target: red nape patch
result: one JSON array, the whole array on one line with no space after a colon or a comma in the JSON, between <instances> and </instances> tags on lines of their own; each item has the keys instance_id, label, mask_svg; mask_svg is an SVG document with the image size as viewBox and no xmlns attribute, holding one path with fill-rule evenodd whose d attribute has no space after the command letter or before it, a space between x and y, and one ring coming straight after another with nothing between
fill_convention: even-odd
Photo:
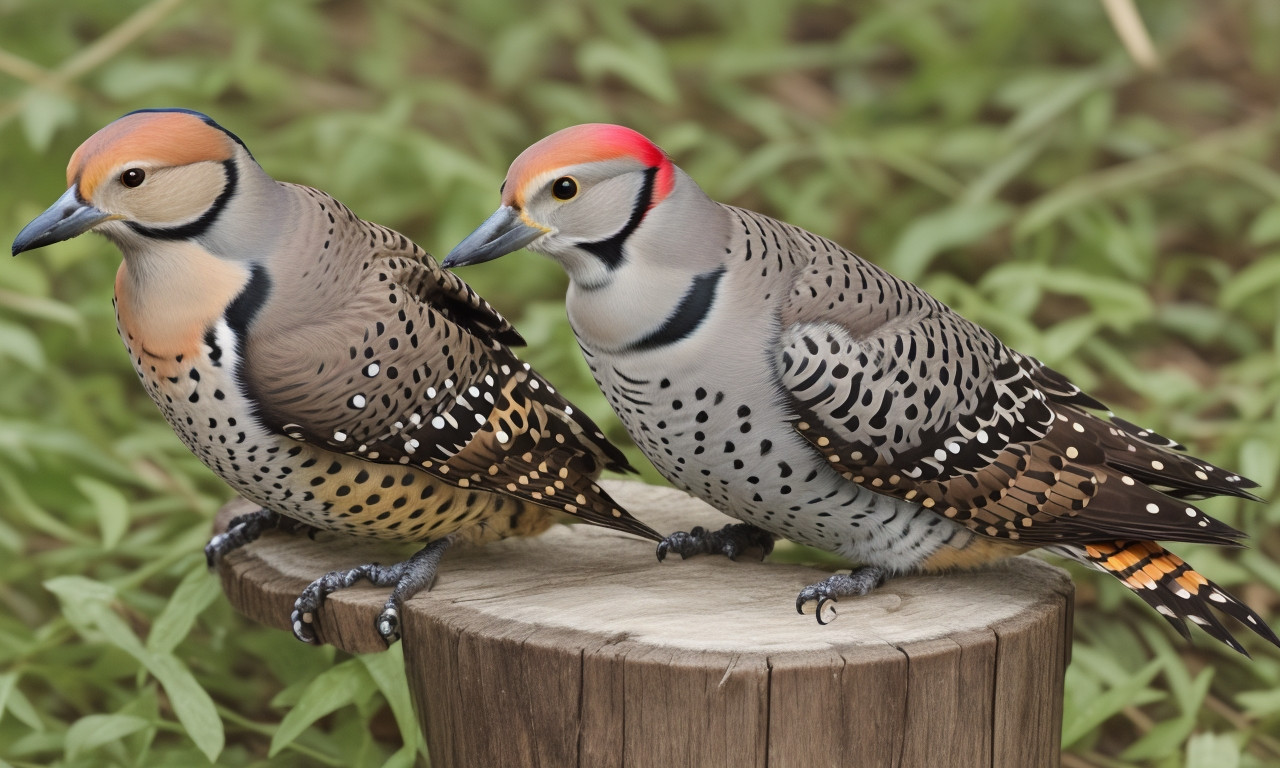
<instances>
[{"instance_id":1,"label":"red nape patch","mask_svg":"<svg viewBox=\"0 0 1280 768\"><path fill-rule=\"evenodd\" d=\"M642 134L624 126L608 124L583 124L561 130L530 146L511 164L503 194L503 204L519 206L524 204L524 190L529 182L543 175L574 165L630 157L646 166L658 169L651 207L666 197L674 186L674 168L666 154Z\"/></svg>"}]
</instances>

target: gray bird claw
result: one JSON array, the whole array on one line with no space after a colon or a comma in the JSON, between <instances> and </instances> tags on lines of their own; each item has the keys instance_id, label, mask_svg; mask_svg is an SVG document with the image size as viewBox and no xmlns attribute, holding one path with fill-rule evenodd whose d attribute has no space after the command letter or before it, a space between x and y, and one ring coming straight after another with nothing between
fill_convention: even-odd
<instances>
[{"instance_id":1,"label":"gray bird claw","mask_svg":"<svg viewBox=\"0 0 1280 768\"><path fill-rule=\"evenodd\" d=\"M207 566L212 570L221 559L231 552L259 538L264 531L278 527L281 519L280 514L264 509L258 510L232 518L228 523L226 531L213 537L206 546L204 550Z\"/></svg>"},{"instance_id":2,"label":"gray bird claw","mask_svg":"<svg viewBox=\"0 0 1280 768\"><path fill-rule=\"evenodd\" d=\"M326 595L321 592L321 578L308 585L296 600L290 619L290 623L293 633L298 640L313 645L318 643L318 638L314 627L315 617Z\"/></svg>"},{"instance_id":3,"label":"gray bird claw","mask_svg":"<svg viewBox=\"0 0 1280 768\"><path fill-rule=\"evenodd\" d=\"M376 628L379 634L388 645L401 638L401 625L399 617L399 604L394 598L389 600L377 619Z\"/></svg>"},{"instance_id":4,"label":"gray bird claw","mask_svg":"<svg viewBox=\"0 0 1280 768\"><path fill-rule=\"evenodd\" d=\"M278 529L288 533L305 532L313 539L318 531L315 527L266 509L260 509L233 518L229 521L226 531L213 537L204 549L207 565L212 570L225 555L258 539L265 531Z\"/></svg>"},{"instance_id":5,"label":"gray bird claw","mask_svg":"<svg viewBox=\"0 0 1280 768\"><path fill-rule=\"evenodd\" d=\"M773 535L762 529L748 524L730 524L717 531L709 531L701 527L694 527L688 532L676 532L666 537L658 544L656 553L659 561L664 561L668 553L673 552L685 559L696 554L722 554L734 561L740 553L758 549L762 560L772 551L774 544Z\"/></svg>"},{"instance_id":6,"label":"gray bird claw","mask_svg":"<svg viewBox=\"0 0 1280 768\"><path fill-rule=\"evenodd\" d=\"M847 574L835 574L825 580L808 586L801 590L797 597L796 608L798 613L803 614L805 605L811 602L816 602L816 617L818 624L826 625L836 618L835 608L829 604L838 602L839 597L866 595L885 582L887 575L885 570L876 566L862 566Z\"/></svg>"},{"instance_id":7,"label":"gray bird claw","mask_svg":"<svg viewBox=\"0 0 1280 768\"><path fill-rule=\"evenodd\" d=\"M405 561L388 566L365 564L346 571L332 571L317 579L306 587L295 602L290 621L293 633L299 640L311 644L319 643L315 623L320 609L330 594L350 587L362 579L378 587L392 586L393 590L375 622L375 629L388 645L400 639L402 630L401 613L403 602L419 592L430 588L434 580L441 557L453 540L453 535L429 543L421 550Z\"/></svg>"},{"instance_id":8,"label":"gray bird claw","mask_svg":"<svg viewBox=\"0 0 1280 768\"><path fill-rule=\"evenodd\" d=\"M322 578L308 586L296 601L291 616L291 627L296 639L309 644L318 644L318 639L315 629L315 618L327 595L336 589L327 590ZM388 645L400 639L401 635L400 608L398 599L392 597L387 603L375 622L376 631ZM326 576L345 576L341 571Z\"/></svg>"}]
</instances>

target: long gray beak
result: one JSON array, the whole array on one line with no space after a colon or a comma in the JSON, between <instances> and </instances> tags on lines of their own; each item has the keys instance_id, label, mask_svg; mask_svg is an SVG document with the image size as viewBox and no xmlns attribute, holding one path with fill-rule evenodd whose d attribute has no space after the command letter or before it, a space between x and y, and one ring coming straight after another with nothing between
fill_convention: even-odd
<instances>
[{"instance_id":1,"label":"long gray beak","mask_svg":"<svg viewBox=\"0 0 1280 768\"><path fill-rule=\"evenodd\" d=\"M441 264L448 268L483 263L518 250L544 234L544 230L525 224L516 208L503 205L481 225L450 251Z\"/></svg>"},{"instance_id":2,"label":"long gray beak","mask_svg":"<svg viewBox=\"0 0 1280 768\"><path fill-rule=\"evenodd\" d=\"M76 186L72 186L51 206L21 230L11 245L13 255L75 237L104 221L115 217L79 200Z\"/></svg>"}]
</instances>

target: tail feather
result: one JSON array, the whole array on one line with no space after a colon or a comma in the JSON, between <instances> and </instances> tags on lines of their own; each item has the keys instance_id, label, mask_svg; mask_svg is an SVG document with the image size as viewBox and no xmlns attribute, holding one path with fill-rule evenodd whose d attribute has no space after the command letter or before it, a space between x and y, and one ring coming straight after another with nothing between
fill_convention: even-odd
<instances>
[{"instance_id":1,"label":"tail feather","mask_svg":"<svg viewBox=\"0 0 1280 768\"><path fill-rule=\"evenodd\" d=\"M1280 639L1259 615L1242 602L1200 574L1179 557L1153 541L1116 541L1052 547L1053 551L1115 576L1169 621L1180 634L1190 640L1187 620L1199 626L1210 635L1245 656L1249 655L1243 646L1221 622L1211 609L1216 609L1236 619L1272 644L1280 648Z\"/></svg>"}]
</instances>

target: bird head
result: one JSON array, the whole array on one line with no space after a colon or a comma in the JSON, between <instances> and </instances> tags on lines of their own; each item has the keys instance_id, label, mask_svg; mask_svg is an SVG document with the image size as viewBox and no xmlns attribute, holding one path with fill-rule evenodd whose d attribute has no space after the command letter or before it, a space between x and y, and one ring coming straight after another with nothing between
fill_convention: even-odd
<instances>
[{"instance_id":1,"label":"bird head","mask_svg":"<svg viewBox=\"0 0 1280 768\"><path fill-rule=\"evenodd\" d=\"M202 236L213 226L235 193L243 158L252 163L252 157L239 139L203 114L180 109L139 110L123 116L95 133L74 152L67 169L68 191L20 232L12 244L13 255L75 237L91 229L107 236L129 254L129 245L144 241L191 239Z\"/></svg>"},{"instance_id":2,"label":"bird head","mask_svg":"<svg viewBox=\"0 0 1280 768\"><path fill-rule=\"evenodd\" d=\"M494 214L450 252L443 264L450 267L481 263L524 248L556 258L575 281L590 283L595 277L617 268L624 258L624 244L648 216L670 198L684 177L662 150L636 131L618 125L584 124L561 130L530 146L513 161L502 187L502 204Z\"/></svg>"}]
</instances>

